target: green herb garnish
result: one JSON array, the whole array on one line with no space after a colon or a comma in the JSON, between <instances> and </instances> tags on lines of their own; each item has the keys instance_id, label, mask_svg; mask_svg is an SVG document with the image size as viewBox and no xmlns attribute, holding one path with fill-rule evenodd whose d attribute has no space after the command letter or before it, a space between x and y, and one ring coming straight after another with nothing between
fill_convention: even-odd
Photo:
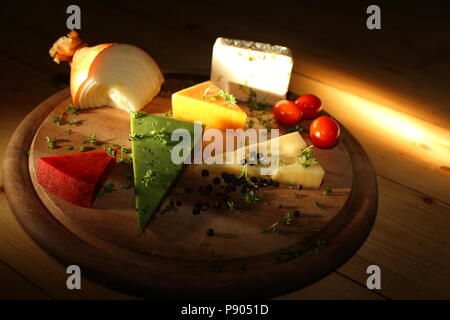
<instances>
[{"instance_id":1,"label":"green herb garnish","mask_svg":"<svg viewBox=\"0 0 450 320\"><path fill-rule=\"evenodd\" d=\"M264 233L269 233L269 232L277 234L281 233L281 230L278 226L280 223L286 226L290 225L292 222L292 217L290 212L286 212L283 216L283 217L270 226L262 229L261 232Z\"/></svg>"},{"instance_id":2,"label":"green herb garnish","mask_svg":"<svg viewBox=\"0 0 450 320\"><path fill-rule=\"evenodd\" d=\"M287 132L289 133L296 132L303 133L308 131L307 129L303 128L298 124L297 125L291 126L286 126Z\"/></svg>"},{"instance_id":3,"label":"green herb garnish","mask_svg":"<svg viewBox=\"0 0 450 320\"><path fill-rule=\"evenodd\" d=\"M292 217L290 212L286 212L283 217L279 220L279 222L286 226L291 224L292 220Z\"/></svg>"},{"instance_id":4,"label":"green herb garnish","mask_svg":"<svg viewBox=\"0 0 450 320\"><path fill-rule=\"evenodd\" d=\"M62 124L62 119L59 117L53 117L53 123L54 123L59 126Z\"/></svg>"},{"instance_id":5,"label":"green herb garnish","mask_svg":"<svg viewBox=\"0 0 450 320\"><path fill-rule=\"evenodd\" d=\"M323 195L330 195L332 193L332 189L330 187L326 187L323 192Z\"/></svg>"},{"instance_id":6,"label":"green herb garnish","mask_svg":"<svg viewBox=\"0 0 450 320\"><path fill-rule=\"evenodd\" d=\"M208 87L203 91L202 95L202 99L206 101L207 100L216 100L217 98L221 98L231 103L236 104L236 99L233 94L228 93L221 89L214 95L208 98L207 96L211 88L209 87Z\"/></svg>"},{"instance_id":7,"label":"green herb garnish","mask_svg":"<svg viewBox=\"0 0 450 320\"><path fill-rule=\"evenodd\" d=\"M122 189L127 190L131 189L133 186L133 184L131 183L127 183L123 185L122 188Z\"/></svg>"},{"instance_id":8,"label":"green herb garnish","mask_svg":"<svg viewBox=\"0 0 450 320\"><path fill-rule=\"evenodd\" d=\"M114 158L115 156L117 145L112 145L110 146L104 145L103 148L108 154L109 155Z\"/></svg>"},{"instance_id":9,"label":"green herb garnish","mask_svg":"<svg viewBox=\"0 0 450 320\"><path fill-rule=\"evenodd\" d=\"M261 232L262 233L273 233L277 234L281 233L281 231L278 227L279 222L275 222L275 223L268 227L262 229Z\"/></svg>"},{"instance_id":10,"label":"green herb garnish","mask_svg":"<svg viewBox=\"0 0 450 320\"><path fill-rule=\"evenodd\" d=\"M72 134L72 129L68 129L70 130L66 130L64 133L64 134L69 136L70 135Z\"/></svg>"},{"instance_id":11,"label":"green herb garnish","mask_svg":"<svg viewBox=\"0 0 450 320\"><path fill-rule=\"evenodd\" d=\"M300 153L297 157L298 160L303 168L305 168L318 164L318 163L317 159L313 156L312 149L313 149L313 145L311 145L307 147L302 149Z\"/></svg>"},{"instance_id":12,"label":"green herb garnish","mask_svg":"<svg viewBox=\"0 0 450 320\"><path fill-rule=\"evenodd\" d=\"M78 120L74 119L68 122L69 127L70 126L72 126L78 124Z\"/></svg>"},{"instance_id":13,"label":"green herb garnish","mask_svg":"<svg viewBox=\"0 0 450 320\"><path fill-rule=\"evenodd\" d=\"M253 118L252 120L251 118L249 121L248 119L247 126L249 128L253 128L254 122Z\"/></svg>"},{"instance_id":14,"label":"green herb garnish","mask_svg":"<svg viewBox=\"0 0 450 320\"><path fill-rule=\"evenodd\" d=\"M84 152L88 150L88 148L82 145L79 147L80 152Z\"/></svg>"},{"instance_id":15,"label":"green herb garnish","mask_svg":"<svg viewBox=\"0 0 450 320\"><path fill-rule=\"evenodd\" d=\"M241 179L243 176L249 185L255 186L255 185L250 179L248 176L248 161L243 167L243 168L241 172L237 177L237 179Z\"/></svg>"},{"instance_id":16,"label":"green herb garnish","mask_svg":"<svg viewBox=\"0 0 450 320\"><path fill-rule=\"evenodd\" d=\"M150 186L151 182L156 181L158 178L157 173L153 171L150 169L149 169L142 178L141 181L147 188Z\"/></svg>"},{"instance_id":17,"label":"green herb garnish","mask_svg":"<svg viewBox=\"0 0 450 320\"><path fill-rule=\"evenodd\" d=\"M260 202L264 201L264 197L261 195L256 195L255 191L253 190L251 190L244 194L244 199L246 203L250 204L254 202Z\"/></svg>"},{"instance_id":18,"label":"green herb garnish","mask_svg":"<svg viewBox=\"0 0 450 320\"><path fill-rule=\"evenodd\" d=\"M144 138L144 135L140 134L133 133L132 135L131 133L128 140L131 141L136 141L140 140Z\"/></svg>"},{"instance_id":19,"label":"green herb garnish","mask_svg":"<svg viewBox=\"0 0 450 320\"><path fill-rule=\"evenodd\" d=\"M208 87L203 91L202 95L202 99L204 100L207 100L207 95L211 88L209 87Z\"/></svg>"},{"instance_id":20,"label":"green herb garnish","mask_svg":"<svg viewBox=\"0 0 450 320\"><path fill-rule=\"evenodd\" d=\"M120 149L121 152L125 154L129 154L131 153L131 149L129 148L127 148L123 146L121 146Z\"/></svg>"},{"instance_id":21,"label":"green herb garnish","mask_svg":"<svg viewBox=\"0 0 450 320\"><path fill-rule=\"evenodd\" d=\"M88 144L97 145L96 135L94 134L93 134L89 136L83 141L84 144Z\"/></svg>"},{"instance_id":22,"label":"green herb garnish","mask_svg":"<svg viewBox=\"0 0 450 320\"><path fill-rule=\"evenodd\" d=\"M233 211L237 210L237 206L235 202L232 200L228 200L226 203L226 204L231 211Z\"/></svg>"},{"instance_id":23,"label":"green herb garnish","mask_svg":"<svg viewBox=\"0 0 450 320\"><path fill-rule=\"evenodd\" d=\"M114 189L114 185L113 183L109 183L109 184L104 185L103 189L101 190L97 196L97 198L101 198L107 195L108 194L113 193L111 192L116 191L118 190Z\"/></svg>"},{"instance_id":24,"label":"green herb garnish","mask_svg":"<svg viewBox=\"0 0 450 320\"><path fill-rule=\"evenodd\" d=\"M150 136L154 139L164 144L167 144L169 135L165 128L161 128L160 130L156 131L157 130L153 130L150 132Z\"/></svg>"},{"instance_id":25,"label":"green herb garnish","mask_svg":"<svg viewBox=\"0 0 450 320\"><path fill-rule=\"evenodd\" d=\"M73 146L71 145L69 145L64 147L66 148L64 149L69 150L73 150Z\"/></svg>"},{"instance_id":26,"label":"green herb garnish","mask_svg":"<svg viewBox=\"0 0 450 320\"><path fill-rule=\"evenodd\" d=\"M218 98L219 97L223 99L228 101L233 104L236 104L236 99L233 95L222 90L219 90L215 96L211 97L212 100L214 100Z\"/></svg>"},{"instance_id":27,"label":"green herb garnish","mask_svg":"<svg viewBox=\"0 0 450 320\"><path fill-rule=\"evenodd\" d=\"M272 125L273 118L264 119L261 117L257 117L257 119L267 130L271 130L273 128Z\"/></svg>"},{"instance_id":28,"label":"green herb garnish","mask_svg":"<svg viewBox=\"0 0 450 320\"><path fill-rule=\"evenodd\" d=\"M57 141L55 137L46 137L47 144L47 148L51 149L55 149L56 148L56 144L55 146L56 141Z\"/></svg>"},{"instance_id":29,"label":"green herb garnish","mask_svg":"<svg viewBox=\"0 0 450 320\"><path fill-rule=\"evenodd\" d=\"M70 103L67 107L67 110L72 114L77 115L79 114L79 110L71 104Z\"/></svg>"}]
</instances>

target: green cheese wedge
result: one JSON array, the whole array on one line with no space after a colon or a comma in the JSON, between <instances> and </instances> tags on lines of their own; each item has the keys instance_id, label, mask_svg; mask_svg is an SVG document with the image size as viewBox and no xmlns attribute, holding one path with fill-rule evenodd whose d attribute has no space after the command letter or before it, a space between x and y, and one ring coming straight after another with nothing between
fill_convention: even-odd
<instances>
[{"instance_id":1,"label":"green cheese wedge","mask_svg":"<svg viewBox=\"0 0 450 320\"><path fill-rule=\"evenodd\" d=\"M194 133L194 123L182 121L166 117L153 115L142 113L134 113L131 117L131 134L134 178L135 188L135 198L137 217L137 223L139 231L143 232L164 200L168 192L178 179L184 167L184 163L174 163L179 161L172 161L172 151L175 147L178 152L180 148L179 141L171 141L172 132L177 129L185 129L184 132L189 133L189 138L179 138L184 141L186 148L178 153L182 159L190 159L192 149L197 142L201 143L201 140L203 127L199 125Z\"/></svg>"}]
</instances>

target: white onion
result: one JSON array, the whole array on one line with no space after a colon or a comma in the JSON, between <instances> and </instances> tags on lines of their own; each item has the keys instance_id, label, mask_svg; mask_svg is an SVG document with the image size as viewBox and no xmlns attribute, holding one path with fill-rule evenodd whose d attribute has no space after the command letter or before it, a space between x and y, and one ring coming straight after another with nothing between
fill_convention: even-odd
<instances>
[{"instance_id":1,"label":"white onion","mask_svg":"<svg viewBox=\"0 0 450 320\"><path fill-rule=\"evenodd\" d=\"M156 63L146 52L135 46L126 44L118 44L107 47L97 54L90 65L87 77L85 72L78 72L87 79L78 80L79 86L74 97L75 106L81 109L91 108L105 106L109 106L125 110L130 112L139 111L155 97L159 92L164 79L161 71ZM72 69L77 67L72 64ZM78 81L72 78L71 81Z\"/></svg>"}]
</instances>

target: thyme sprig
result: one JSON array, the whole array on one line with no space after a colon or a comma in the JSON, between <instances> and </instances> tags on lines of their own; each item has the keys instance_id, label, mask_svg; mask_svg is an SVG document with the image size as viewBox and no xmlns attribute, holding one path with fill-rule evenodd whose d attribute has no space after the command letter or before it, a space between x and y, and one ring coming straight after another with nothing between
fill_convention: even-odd
<instances>
[{"instance_id":1,"label":"thyme sprig","mask_svg":"<svg viewBox=\"0 0 450 320\"><path fill-rule=\"evenodd\" d=\"M302 149L297 157L298 160L303 168L307 168L313 165L319 164L317 160L312 153L313 145L311 145Z\"/></svg>"}]
</instances>

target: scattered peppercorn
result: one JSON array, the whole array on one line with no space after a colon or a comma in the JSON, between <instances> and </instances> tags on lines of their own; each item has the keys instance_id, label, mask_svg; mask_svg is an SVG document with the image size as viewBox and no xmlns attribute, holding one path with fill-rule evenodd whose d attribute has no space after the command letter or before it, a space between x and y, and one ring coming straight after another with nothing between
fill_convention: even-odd
<instances>
[{"instance_id":1,"label":"scattered peppercorn","mask_svg":"<svg viewBox=\"0 0 450 320\"><path fill-rule=\"evenodd\" d=\"M214 230L211 228L207 230L207 236L211 237L212 236L214 235Z\"/></svg>"},{"instance_id":2,"label":"scattered peppercorn","mask_svg":"<svg viewBox=\"0 0 450 320\"><path fill-rule=\"evenodd\" d=\"M181 200L177 200L176 202L176 206L180 207L181 205L182 207L182 201Z\"/></svg>"},{"instance_id":3,"label":"scattered peppercorn","mask_svg":"<svg viewBox=\"0 0 450 320\"><path fill-rule=\"evenodd\" d=\"M293 216L297 218L300 217L300 211L299 210L295 210L294 212L293 210Z\"/></svg>"},{"instance_id":4,"label":"scattered peppercorn","mask_svg":"<svg viewBox=\"0 0 450 320\"><path fill-rule=\"evenodd\" d=\"M219 177L216 177L212 180L213 184L218 185L222 182L221 181Z\"/></svg>"},{"instance_id":5,"label":"scattered peppercorn","mask_svg":"<svg viewBox=\"0 0 450 320\"><path fill-rule=\"evenodd\" d=\"M194 207L192 211L193 214L196 215L200 214L200 209L198 207Z\"/></svg>"},{"instance_id":6,"label":"scattered peppercorn","mask_svg":"<svg viewBox=\"0 0 450 320\"><path fill-rule=\"evenodd\" d=\"M204 178L205 177L209 176L209 171L207 169L203 169L201 172L201 174Z\"/></svg>"}]
</instances>

